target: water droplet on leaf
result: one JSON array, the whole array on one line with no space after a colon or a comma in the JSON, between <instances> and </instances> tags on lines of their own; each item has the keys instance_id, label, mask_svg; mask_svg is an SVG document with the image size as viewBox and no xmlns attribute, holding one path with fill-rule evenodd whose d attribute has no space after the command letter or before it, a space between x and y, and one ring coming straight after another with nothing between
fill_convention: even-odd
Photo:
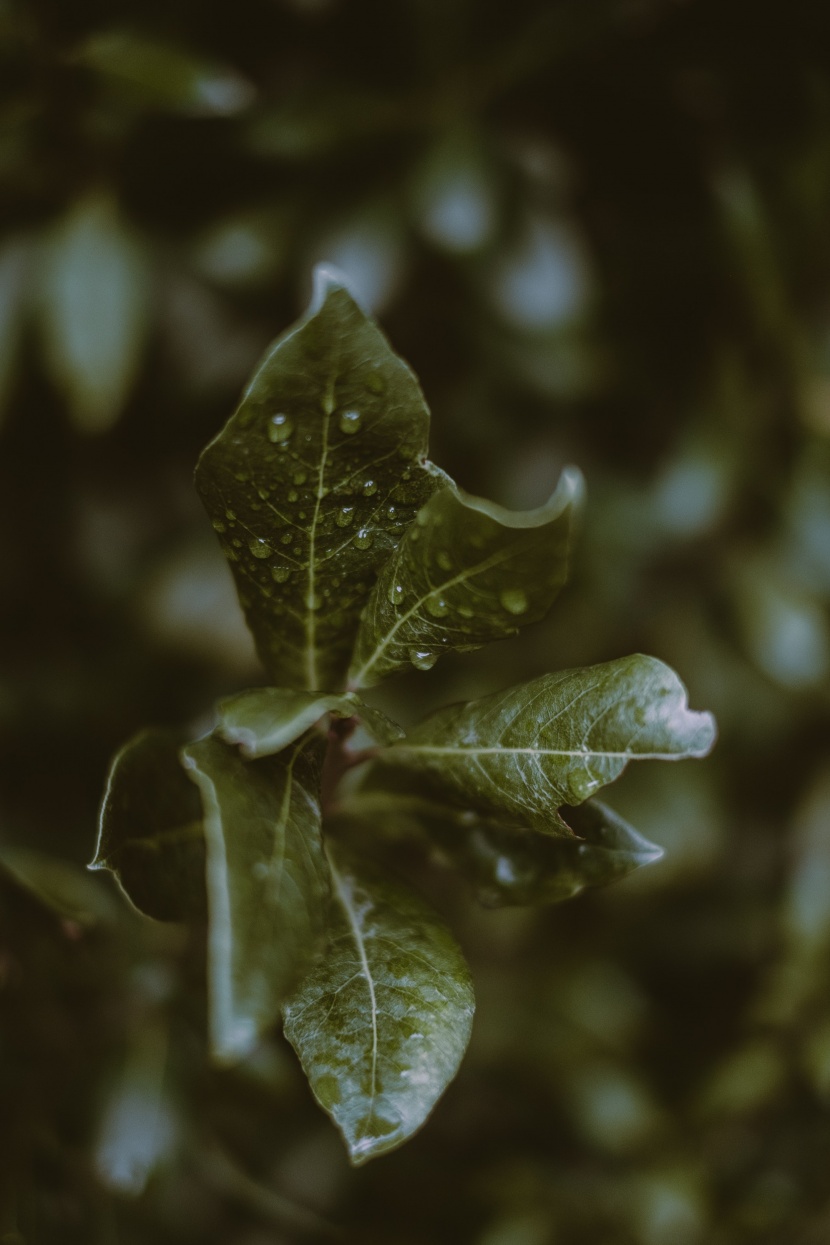
<instances>
[{"instance_id":1,"label":"water droplet on leaf","mask_svg":"<svg viewBox=\"0 0 830 1245\"><path fill-rule=\"evenodd\" d=\"M433 618L440 618L445 616L449 611L449 605L443 597L431 595L426 599L426 610Z\"/></svg>"},{"instance_id":2,"label":"water droplet on leaf","mask_svg":"<svg viewBox=\"0 0 830 1245\"><path fill-rule=\"evenodd\" d=\"M219 533L223 533L226 531L226 527L225 523L218 519L214 519L212 522L212 525L215 531Z\"/></svg>"},{"instance_id":3,"label":"water droplet on leaf","mask_svg":"<svg viewBox=\"0 0 830 1245\"><path fill-rule=\"evenodd\" d=\"M443 570L448 571L452 569L452 561L449 555L445 550L440 550L436 556L437 565Z\"/></svg>"},{"instance_id":4,"label":"water droplet on leaf","mask_svg":"<svg viewBox=\"0 0 830 1245\"><path fill-rule=\"evenodd\" d=\"M289 416L283 413L279 413L272 416L268 425L268 437L271 442L277 444L282 444L288 441L292 434L293 430L293 424Z\"/></svg>"},{"instance_id":5,"label":"water droplet on leaf","mask_svg":"<svg viewBox=\"0 0 830 1245\"><path fill-rule=\"evenodd\" d=\"M526 593L522 589L513 588L502 591L499 598L502 605L508 612L515 615L519 615L527 611L528 605L528 601Z\"/></svg>"},{"instance_id":6,"label":"water droplet on leaf","mask_svg":"<svg viewBox=\"0 0 830 1245\"><path fill-rule=\"evenodd\" d=\"M372 496L377 492L378 484L373 480L369 479L364 483L363 492L365 496Z\"/></svg>"},{"instance_id":7,"label":"water droplet on leaf","mask_svg":"<svg viewBox=\"0 0 830 1245\"><path fill-rule=\"evenodd\" d=\"M437 660L437 655L427 650L417 649L409 649L408 657L411 663L416 669L423 671L431 669L435 664Z\"/></svg>"},{"instance_id":8,"label":"water droplet on leaf","mask_svg":"<svg viewBox=\"0 0 830 1245\"><path fill-rule=\"evenodd\" d=\"M283 566L279 566L272 569L271 573L274 580L278 583L283 583L288 580L290 573L289 569Z\"/></svg>"},{"instance_id":9,"label":"water droplet on leaf","mask_svg":"<svg viewBox=\"0 0 830 1245\"><path fill-rule=\"evenodd\" d=\"M248 544L249 550L253 557L260 559L268 558L272 553L271 547L265 540L259 539L251 539Z\"/></svg>"},{"instance_id":10,"label":"water droplet on leaf","mask_svg":"<svg viewBox=\"0 0 830 1245\"><path fill-rule=\"evenodd\" d=\"M354 541L356 547L360 549L368 549L371 545L373 541L373 533L368 529L362 528L357 531Z\"/></svg>"},{"instance_id":11,"label":"water droplet on leaf","mask_svg":"<svg viewBox=\"0 0 830 1245\"><path fill-rule=\"evenodd\" d=\"M306 482L307 476L305 471L299 470L293 473L292 480L295 485L300 486Z\"/></svg>"},{"instance_id":12,"label":"water droplet on leaf","mask_svg":"<svg viewBox=\"0 0 830 1245\"><path fill-rule=\"evenodd\" d=\"M335 522L337 526L342 528L348 526L353 521L355 508L354 506L344 506L335 514Z\"/></svg>"},{"instance_id":13,"label":"water droplet on leaf","mask_svg":"<svg viewBox=\"0 0 830 1245\"><path fill-rule=\"evenodd\" d=\"M360 412L356 410L348 410L341 413L339 420L339 429L345 434L352 435L358 432L361 426L362 420L362 416Z\"/></svg>"},{"instance_id":14,"label":"water droplet on leaf","mask_svg":"<svg viewBox=\"0 0 830 1245\"><path fill-rule=\"evenodd\" d=\"M388 600L392 605L397 607L402 604L404 596L404 590L401 584L393 584L389 587L388 594Z\"/></svg>"}]
</instances>

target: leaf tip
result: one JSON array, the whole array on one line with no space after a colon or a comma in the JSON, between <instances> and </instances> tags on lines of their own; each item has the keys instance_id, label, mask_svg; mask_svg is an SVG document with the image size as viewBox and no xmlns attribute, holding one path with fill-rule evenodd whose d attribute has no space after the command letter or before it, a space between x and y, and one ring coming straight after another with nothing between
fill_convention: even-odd
<instances>
[{"instance_id":1,"label":"leaf tip","mask_svg":"<svg viewBox=\"0 0 830 1245\"><path fill-rule=\"evenodd\" d=\"M354 288L345 274L332 264L325 262L316 265L313 272L312 298L309 307L309 315L313 315L320 311L330 295L340 290L344 291L365 311Z\"/></svg>"}]
</instances>

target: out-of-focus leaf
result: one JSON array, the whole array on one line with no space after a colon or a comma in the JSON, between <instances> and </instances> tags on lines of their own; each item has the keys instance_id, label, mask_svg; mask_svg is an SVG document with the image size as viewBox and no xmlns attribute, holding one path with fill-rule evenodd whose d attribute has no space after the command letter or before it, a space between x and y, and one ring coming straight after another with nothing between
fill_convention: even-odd
<instances>
[{"instance_id":1,"label":"out-of-focus leaf","mask_svg":"<svg viewBox=\"0 0 830 1245\"><path fill-rule=\"evenodd\" d=\"M232 568L242 604L264 664L280 686L334 691L342 684L360 615L379 568L442 477L425 459L429 415L416 380L336 277L323 268L317 270L315 298L307 318L277 341L252 380L235 415L201 456L195 481Z\"/></svg>"},{"instance_id":2,"label":"out-of-focus leaf","mask_svg":"<svg viewBox=\"0 0 830 1245\"><path fill-rule=\"evenodd\" d=\"M480 250L490 241L497 225L498 206L495 176L478 137L466 131L455 131L445 137L429 152L414 176L411 192L412 206L417 223L424 236L437 247L454 254L466 254Z\"/></svg>"},{"instance_id":3,"label":"out-of-focus leaf","mask_svg":"<svg viewBox=\"0 0 830 1245\"><path fill-rule=\"evenodd\" d=\"M215 223L198 239L193 251L194 262L201 273L207 278L224 286L244 288L274 282L286 256L293 232L286 214L273 210L242 211Z\"/></svg>"},{"instance_id":4,"label":"out-of-focus leaf","mask_svg":"<svg viewBox=\"0 0 830 1245\"><path fill-rule=\"evenodd\" d=\"M456 1071L470 1036L474 1002L469 974L460 951L444 925L421 899L353 861L342 849L330 849L333 893L329 949L285 1006L285 1032L299 1056L316 1098L342 1131L353 1163L360 1164L396 1147L419 1128Z\"/></svg>"},{"instance_id":5,"label":"out-of-focus leaf","mask_svg":"<svg viewBox=\"0 0 830 1245\"><path fill-rule=\"evenodd\" d=\"M218 1059L229 1060L245 1057L263 1034L277 1022L284 999L316 953L323 928L328 878L320 831L319 770L322 739L304 736L277 755L246 762L237 749L212 736L187 746L182 753L188 771L198 785L204 803L209 917L209 1004L212 1049Z\"/></svg>"},{"instance_id":6,"label":"out-of-focus leaf","mask_svg":"<svg viewBox=\"0 0 830 1245\"><path fill-rule=\"evenodd\" d=\"M20 337L26 312L26 290L31 258L31 246L27 239L19 237L8 240L0 252L0 414L4 406L13 379Z\"/></svg>"},{"instance_id":7,"label":"out-of-focus leaf","mask_svg":"<svg viewBox=\"0 0 830 1245\"><path fill-rule=\"evenodd\" d=\"M736 567L731 582L738 622L748 651L761 670L778 684L789 689L806 688L822 682L830 672L830 626L823 608L810 592L798 587L793 581L788 568L780 567L766 555L744 556Z\"/></svg>"},{"instance_id":8,"label":"out-of-focus leaf","mask_svg":"<svg viewBox=\"0 0 830 1245\"><path fill-rule=\"evenodd\" d=\"M90 926L111 915L111 903L85 872L74 865L38 851L5 845L0 848L0 868L13 885L25 891L53 915L81 926Z\"/></svg>"},{"instance_id":9,"label":"out-of-focus leaf","mask_svg":"<svg viewBox=\"0 0 830 1245\"><path fill-rule=\"evenodd\" d=\"M455 802L468 802L471 808L553 834L571 834L556 811L562 804L577 805L618 777L631 759L675 760L706 755L715 741L715 723L710 714L689 711L684 687L672 669L653 657L635 655L596 666L558 672L475 701L438 710L413 729L404 741L381 752L377 763L423 773Z\"/></svg>"},{"instance_id":10,"label":"out-of-focus leaf","mask_svg":"<svg viewBox=\"0 0 830 1245\"><path fill-rule=\"evenodd\" d=\"M347 279L351 290L361 306L374 315L380 314L393 299L402 281L405 269L407 239L395 204L383 200L368 205L332 225L320 234L311 252L311 262L325 261L335 266Z\"/></svg>"},{"instance_id":11,"label":"out-of-focus leaf","mask_svg":"<svg viewBox=\"0 0 830 1245\"><path fill-rule=\"evenodd\" d=\"M561 816L577 838L556 838L531 830L505 825L477 814L474 810L455 807L434 796L420 778L415 782L393 772L388 786L384 785L384 769L376 769L374 779L347 799L343 810L347 816L358 816L376 823L380 833L400 825L401 830L424 834L475 888L479 902L488 907L560 903L591 887L606 885L663 856L663 850L643 837L621 817L602 802L593 799L580 806L561 810Z\"/></svg>"},{"instance_id":12,"label":"out-of-focus leaf","mask_svg":"<svg viewBox=\"0 0 830 1245\"><path fill-rule=\"evenodd\" d=\"M490 278L491 296L497 310L514 328L524 333L537 333L563 327L572 323L586 312L592 285L585 249L575 228L570 222L531 216L513 243L494 264Z\"/></svg>"},{"instance_id":13,"label":"out-of-focus leaf","mask_svg":"<svg viewBox=\"0 0 830 1245\"><path fill-rule=\"evenodd\" d=\"M246 758L253 759L278 752L319 721L324 714L331 713L340 718L358 717L371 735L381 744L388 745L403 737L403 730L378 710L366 705L354 694L318 694L288 689L266 687L243 692L218 704L218 732L227 743L238 744Z\"/></svg>"},{"instance_id":14,"label":"out-of-focus leaf","mask_svg":"<svg viewBox=\"0 0 830 1245\"><path fill-rule=\"evenodd\" d=\"M200 799L182 766L177 753L182 740L169 730L149 729L140 732L124 745L113 760L100 816L98 844L90 868L112 870L128 898L138 910L158 920L180 920L203 917L205 910L204 864L205 860L204 831Z\"/></svg>"},{"instance_id":15,"label":"out-of-focus leaf","mask_svg":"<svg viewBox=\"0 0 830 1245\"><path fill-rule=\"evenodd\" d=\"M491 502L471 497L452 485L434 492L383 569L363 612L349 678L354 687L370 686L387 675L412 666L422 670L431 667L443 651L461 651L515 634L519 626L537 621L546 614L566 579L574 514L582 494L582 477L577 470L568 468L547 504L534 510L513 513Z\"/></svg>"},{"instance_id":16,"label":"out-of-focus leaf","mask_svg":"<svg viewBox=\"0 0 830 1245\"><path fill-rule=\"evenodd\" d=\"M75 55L76 60L103 75L122 88L139 103L164 110L195 116L231 116L245 110L254 100L254 88L239 73L225 65L202 58L189 51L127 31L116 30L94 35Z\"/></svg>"},{"instance_id":17,"label":"out-of-focus leaf","mask_svg":"<svg viewBox=\"0 0 830 1245\"><path fill-rule=\"evenodd\" d=\"M47 362L54 380L67 399L74 422L84 432L105 432L118 418L137 371L146 323L148 274L142 248L118 216L114 203L107 194L94 194L81 200L45 241L40 263L39 310Z\"/></svg>"},{"instance_id":18,"label":"out-of-focus leaf","mask_svg":"<svg viewBox=\"0 0 830 1245\"><path fill-rule=\"evenodd\" d=\"M177 1129L173 1106L165 1089L165 1069L168 1045L166 1028L159 1019L139 1029L133 1040L124 1069L111 1088L100 1124L95 1153L95 1166L104 1184L121 1193L136 1196L141 1193L153 1172L170 1159L177 1139Z\"/></svg>"}]
</instances>

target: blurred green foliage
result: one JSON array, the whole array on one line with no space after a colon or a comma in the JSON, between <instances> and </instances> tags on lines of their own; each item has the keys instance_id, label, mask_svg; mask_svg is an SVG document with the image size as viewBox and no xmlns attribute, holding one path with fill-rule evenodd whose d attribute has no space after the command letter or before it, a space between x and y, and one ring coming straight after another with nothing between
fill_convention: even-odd
<instances>
[{"instance_id":1,"label":"blurred green foliage","mask_svg":"<svg viewBox=\"0 0 830 1245\"><path fill-rule=\"evenodd\" d=\"M489 1245L823 1244L830 1233L830 276L830 13L810 0L779 6L736 0L436 0L239 0L235 3L0 1L0 557L4 638L0 692L0 1242L257 1244L311 1240ZM452 909L481 1000L469 1058L426 1131L401 1152L354 1173L280 1043L235 1072L210 1070L204 1058L203 953L198 940L134 916L100 878L84 874L107 758L141 724L199 723L209 703L259 677L225 567L189 482L197 452L225 419L262 347L306 302L311 263L323 257L345 269L421 379L435 416L433 454L464 487L518 507L541 503L567 460L587 475L588 513L574 578L550 620L519 638L403 683L389 710L410 721L435 704L482 694L545 671L646 650L669 662L720 722L721 744L707 763L629 773L615 792L618 811L668 852L662 862L613 888L548 911L479 912L447 881L431 898Z\"/></svg>"}]
</instances>

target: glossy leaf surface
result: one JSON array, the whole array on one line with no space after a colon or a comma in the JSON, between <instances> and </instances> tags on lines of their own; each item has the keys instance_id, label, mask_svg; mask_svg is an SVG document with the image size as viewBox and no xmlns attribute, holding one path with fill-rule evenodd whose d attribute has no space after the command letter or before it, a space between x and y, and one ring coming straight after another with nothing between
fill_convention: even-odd
<instances>
[{"instance_id":1,"label":"glossy leaf surface","mask_svg":"<svg viewBox=\"0 0 830 1245\"><path fill-rule=\"evenodd\" d=\"M537 621L546 614L565 581L574 516L582 491L582 476L574 469L567 469L547 505L525 512L511 512L491 502L469 496L452 484L437 491L425 505L392 556L383 567L362 617L349 679L354 687L370 686L387 675L409 667L428 669L443 652L467 649L515 634L520 626Z\"/></svg>"},{"instance_id":2,"label":"glossy leaf surface","mask_svg":"<svg viewBox=\"0 0 830 1245\"><path fill-rule=\"evenodd\" d=\"M383 744L389 744L402 737L403 731L380 711L366 705L353 693L323 695L295 690L265 687L243 692L218 704L218 732L227 743L238 744L246 758L256 758L278 752L296 739L328 713L340 718L357 717L376 740Z\"/></svg>"},{"instance_id":3,"label":"glossy leaf surface","mask_svg":"<svg viewBox=\"0 0 830 1245\"><path fill-rule=\"evenodd\" d=\"M263 662L277 685L315 690L336 690L342 686L360 616L378 571L442 476L425 461L429 418L417 380L339 281L326 269L317 269L315 299L307 317L272 347L252 380L235 415L201 456L196 475L197 487L232 567L240 598Z\"/></svg>"},{"instance_id":4,"label":"glossy leaf surface","mask_svg":"<svg viewBox=\"0 0 830 1245\"><path fill-rule=\"evenodd\" d=\"M243 1057L278 1019L283 1001L317 950L323 927L328 875L320 833L318 775L321 740L304 736L279 754L256 761L245 761L238 750L212 735L187 747L182 753L189 773L198 785L204 803L209 917L209 1003L212 1047L217 1058L229 1060Z\"/></svg>"},{"instance_id":5,"label":"glossy leaf surface","mask_svg":"<svg viewBox=\"0 0 830 1245\"><path fill-rule=\"evenodd\" d=\"M160 729L145 729L125 744L113 760L100 815L98 844L90 869L107 868L114 873L126 895L138 910L159 920L182 920L205 915L205 851L201 801L180 762L178 752L181 740L175 733Z\"/></svg>"},{"instance_id":6,"label":"glossy leaf surface","mask_svg":"<svg viewBox=\"0 0 830 1245\"><path fill-rule=\"evenodd\" d=\"M398 1146L420 1126L457 1070L470 1035L474 1002L469 974L461 952L439 918L421 899L332 847L330 851L333 885L330 943L327 952L303 982L285 1009L285 1033L299 1055L315 1096L343 1133L353 1162L359 1164Z\"/></svg>"},{"instance_id":7,"label":"glossy leaf surface","mask_svg":"<svg viewBox=\"0 0 830 1245\"><path fill-rule=\"evenodd\" d=\"M631 759L675 760L706 755L715 741L715 724L711 715L688 710L685 688L672 670L655 658L636 655L595 666L558 672L466 704L450 706L429 716L400 743L380 753L379 762L425 773L451 799L500 818L554 834L570 833L555 811L564 804L577 805L619 776Z\"/></svg>"}]
</instances>

